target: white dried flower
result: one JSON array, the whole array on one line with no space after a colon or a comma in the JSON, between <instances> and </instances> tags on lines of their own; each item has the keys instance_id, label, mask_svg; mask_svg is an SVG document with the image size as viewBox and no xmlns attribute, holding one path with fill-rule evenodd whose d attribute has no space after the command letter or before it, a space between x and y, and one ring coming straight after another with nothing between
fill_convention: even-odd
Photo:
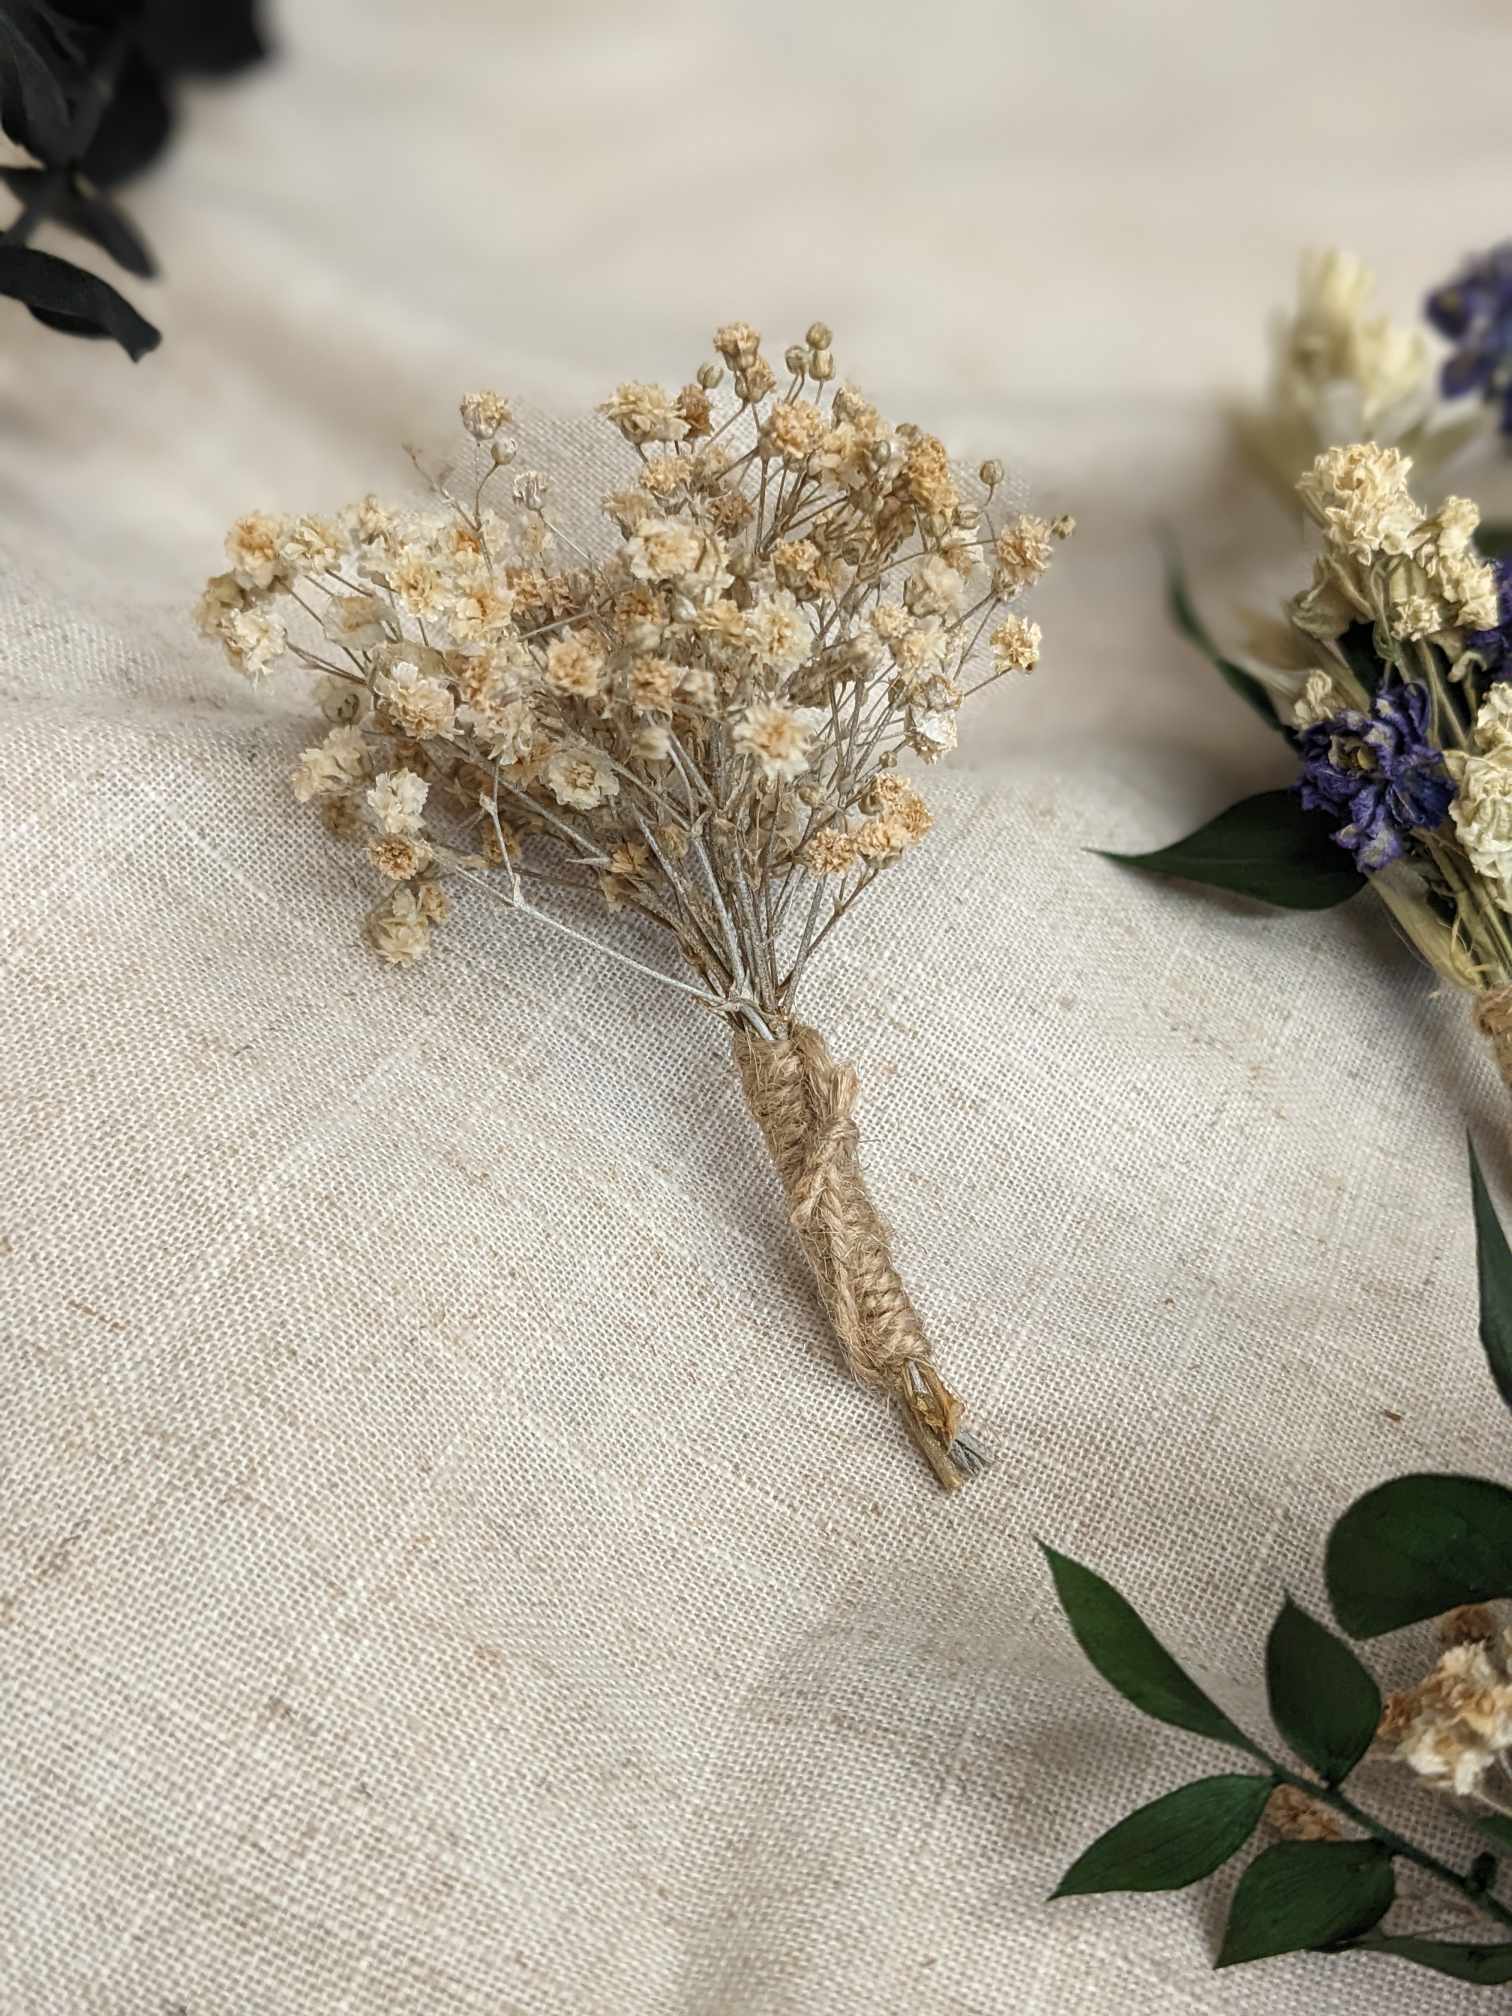
<instances>
[{"instance_id":1,"label":"white dried flower","mask_svg":"<svg viewBox=\"0 0 1512 2016\"><path fill-rule=\"evenodd\" d=\"M747 708L735 721L730 735L736 749L750 757L761 776L773 782L790 780L809 768L811 720L805 712L773 703L758 702Z\"/></svg>"},{"instance_id":2,"label":"white dried flower","mask_svg":"<svg viewBox=\"0 0 1512 2016\"><path fill-rule=\"evenodd\" d=\"M548 683L561 693L581 698L591 698L599 692L603 681L604 657L593 639L584 632L572 632L550 641L546 653L546 676Z\"/></svg>"},{"instance_id":3,"label":"white dried flower","mask_svg":"<svg viewBox=\"0 0 1512 2016\"><path fill-rule=\"evenodd\" d=\"M513 416L509 401L495 391L484 390L465 395L460 403L460 412L464 428L473 439L484 444L492 441L502 429L512 424Z\"/></svg>"},{"instance_id":4,"label":"white dried flower","mask_svg":"<svg viewBox=\"0 0 1512 2016\"><path fill-rule=\"evenodd\" d=\"M454 724L455 702L449 687L440 680L423 674L417 664L400 660L378 681L378 693L387 714L404 733L417 741L449 734Z\"/></svg>"},{"instance_id":5,"label":"white dried flower","mask_svg":"<svg viewBox=\"0 0 1512 2016\"><path fill-rule=\"evenodd\" d=\"M958 730L956 712L942 709L910 711L907 717L907 739L910 747L927 762L934 763L957 747Z\"/></svg>"},{"instance_id":6,"label":"white dried flower","mask_svg":"<svg viewBox=\"0 0 1512 2016\"><path fill-rule=\"evenodd\" d=\"M235 578L243 587L265 591L284 581L283 546L288 520L269 514L256 512L247 515L233 525L225 540L225 551Z\"/></svg>"},{"instance_id":7,"label":"white dried flower","mask_svg":"<svg viewBox=\"0 0 1512 2016\"><path fill-rule=\"evenodd\" d=\"M556 750L547 760L542 773L545 782L558 803L582 811L594 810L619 794L620 781L604 752L590 745L581 744Z\"/></svg>"},{"instance_id":8,"label":"white dried flower","mask_svg":"<svg viewBox=\"0 0 1512 2016\"><path fill-rule=\"evenodd\" d=\"M682 440L688 434L688 423L664 388L653 384L628 382L619 386L613 397L599 408L633 445L642 445L650 441L673 442Z\"/></svg>"},{"instance_id":9,"label":"white dried flower","mask_svg":"<svg viewBox=\"0 0 1512 2016\"><path fill-rule=\"evenodd\" d=\"M419 960L430 947L431 919L420 895L407 886L396 889L387 902L369 914L367 932L374 950L388 963L395 965L409 965Z\"/></svg>"},{"instance_id":10,"label":"white dried flower","mask_svg":"<svg viewBox=\"0 0 1512 2016\"><path fill-rule=\"evenodd\" d=\"M368 843L367 851L370 862L387 879L398 881L411 880L429 866L433 858L433 850L427 841L417 835L373 834Z\"/></svg>"},{"instance_id":11,"label":"white dried flower","mask_svg":"<svg viewBox=\"0 0 1512 2016\"><path fill-rule=\"evenodd\" d=\"M1324 450L1295 485L1303 503L1332 544L1357 561L1368 564L1377 554L1404 555L1411 551L1424 518L1407 489L1411 463L1397 448L1383 448L1368 441Z\"/></svg>"},{"instance_id":12,"label":"white dried flower","mask_svg":"<svg viewBox=\"0 0 1512 2016\"><path fill-rule=\"evenodd\" d=\"M762 598L744 615L744 645L757 663L766 669L780 673L790 671L802 662L813 642L813 633L793 595L786 589Z\"/></svg>"},{"instance_id":13,"label":"white dried flower","mask_svg":"<svg viewBox=\"0 0 1512 2016\"><path fill-rule=\"evenodd\" d=\"M425 779L406 769L380 773L366 795L368 805L380 829L388 834L413 835L419 831L429 787Z\"/></svg>"},{"instance_id":14,"label":"white dried flower","mask_svg":"<svg viewBox=\"0 0 1512 2016\"><path fill-rule=\"evenodd\" d=\"M231 662L251 680L259 679L268 668L286 653L288 641L287 629L282 619L270 609L254 605L246 608L230 611L221 625L220 634Z\"/></svg>"},{"instance_id":15,"label":"white dried flower","mask_svg":"<svg viewBox=\"0 0 1512 2016\"><path fill-rule=\"evenodd\" d=\"M1292 707L1292 721L1297 728L1302 729L1332 719L1344 709L1347 703L1337 690L1329 674L1319 668L1307 674L1302 690Z\"/></svg>"},{"instance_id":16,"label":"white dried flower","mask_svg":"<svg viewBox=\"0 0 1512 2016\"><path fill-rule=\"evenodd\" d=\"M1055 528L1051 522L1029 514L1021 514L1007 525L998 535L994 545L995 566L993 580L994 592L1004 599L1011 599L1034 584L1051 564Z\"/></svg>"},{"instance_id":17,"label":"white dried flower","mask_svg":"<svg viewBox=\"0 0 1512 2016\"><path fill-rule=\"evenodd\" d=\"M293 775L292 786L295 799L303 803L318 797L340 794L352 790L361 780L366 770L366 741L360 730L350 725L341 725L332 729L320 744L304 749Z\"/></svg>"},{"instance_id":18,"label":"white dried flower","mask_svg":"<svg viewBox=\"0 0 1512 2016\"><path fill-rule=\"evenodd\" d=\"M992 632L989 641L999 670L1029 671L1038 663L1042 634L1040 626L1011 612Z\"/></svg>"},{"instance_id":19,"label":"white dried flower","mask_svg":"<svg viewBox=\"0 0 1512 2016\"><path fill-rule=\"evenodd\" d=\"M380 598L370 595L336 596L327 606L322 625L325 639L355 652L381 645L389 639L392 613Z\"/></svg>"}]
</instances>

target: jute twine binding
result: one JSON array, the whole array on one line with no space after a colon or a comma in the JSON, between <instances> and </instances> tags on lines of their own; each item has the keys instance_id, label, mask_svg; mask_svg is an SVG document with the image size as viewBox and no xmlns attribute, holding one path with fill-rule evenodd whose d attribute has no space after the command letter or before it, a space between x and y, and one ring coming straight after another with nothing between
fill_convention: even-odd
<instances>
[{"instance_id":1,"label":"jute twine binding","mask_svg":"<svg viewBox=\"0 0 1512 2016\"><path fill-rule=\"evenodd\" d=\"M860 1082L852 1065L836 1065L820 1032L796 1022L776 1041L739 1028L732 1043L746 1098L784 1186L791 1221L817 1280L819 1292L850 1371L857 1379L888 1394L898 1404L909 1433L944 1489L954 1490L986 1460L985 1451L962 1426L963 1405L938 1376L920 1319L893 1263L888 1231L866 1188L858 1160L858 1132L852 1113Z\"/></svg>"},{"instance_id":2,"label":"jute twine binding","mask_svg":"<svg viewBox=\"0 0 1512 2016\"><path fill-rule=\"evenodd\" d=\"M1490 1042L1496 1062L1505 1083L1512 1090L1512 986L1489 990L1479 995L1474 1003L1474 1016L1477 1026Z\"/></svg>"}]
</instances>

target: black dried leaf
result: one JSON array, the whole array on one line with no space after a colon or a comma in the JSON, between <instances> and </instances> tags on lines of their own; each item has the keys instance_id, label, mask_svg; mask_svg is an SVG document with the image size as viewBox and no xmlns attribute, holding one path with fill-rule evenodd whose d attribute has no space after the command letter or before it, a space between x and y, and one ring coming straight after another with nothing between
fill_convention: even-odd
<instances>
[{"instance_id":1,"label":"black dried leaf","mask_svg":"<svg viewBox=\"0 0 1512 2016\"><path fill-rule=\"evenodd\" d=\"M124 269L141 278L156 277L156 260L133 224L110 199L101 194L89 194L72 185L54 199L48 210L48 221L76 233L102 248ZM3 181L24 205L30 202L47 180L47 172L34 169L3 170Z\"/></svg>"},{"instance_id":2,"label":"black dried leaf","mask_svg":"<svg viewBox=\"0 0 1512 2016\"><path fill-rule=\"evenodd\" d=\"M157 346L161 334L104 280L57 257L26 246L0 244L0 294L22 301L37 319L49 327L75 336L114 339L135 362Z\"/></svg>"},{"instance_id":3,"label":"black dried leaf","mask_svg":"<svg viewBox=\"0 0 1512 2016\"><path fill-rule=\"evenodd\" d=\"M123 60L113 96L105 108L93 138L79 158L79 164L91 180L102 188L113 187L146 169L165 147L172 129L173 113L161 80L140 50L133 48Z\"/></svg>"},{"instance_id":4,"label":"black dried leaf","mask_svg":"<svg viewBox=\"0 0 1512 2016\"><path fill-rule=\"evenodd\" d=\"M10 138L44 161L58 161L66 156L71 124L71 96L81 77L81 53L66 21L49 7L22 0L22 4L7 4L0 12L0 123Z\"/></svg>"},{"instance_id":5,"label":"black dried leaf","mask_svg":"<svg viewBox=\"0 0 1512 2016\"><path fill-rule=\"evenodd\" d=\"M262 9L257 0L218 0L214 6L206 6L203 0L152 0L143 32L143 45L150 59L166 75L228 76L266 57L269 52L260 19Z\"/></svg>"}]
</instances>

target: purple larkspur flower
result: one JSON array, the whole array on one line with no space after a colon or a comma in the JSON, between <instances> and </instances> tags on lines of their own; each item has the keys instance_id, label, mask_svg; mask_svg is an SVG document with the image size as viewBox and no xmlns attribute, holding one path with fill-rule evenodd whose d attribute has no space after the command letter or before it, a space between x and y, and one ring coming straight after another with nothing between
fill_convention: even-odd
<instances>
[{"instance_id":1,"label":"purple larkspur flower","mask_svg":"<svg viewBox=\"0 0 1512 2016\"><path fill-rule=\"evenodd\" d=\"M1421 683L1404 681L1378 692L1368 713L1349 708L1298 733L1303 766L1296 785L1303 805L1341 821L1333 839L1352 853L1361 872L1372 873L1402 856L1412 829L1434 830L1446 820L1455 791L1438 748L1427 735L1429 694Z\"/></svg>"},{"instance_id":2,"label":"purple larkspur flower","mask_svg":"<svg viewBox=\"0 0 1512 2016\"><path fill-rule=\"evenodd\" d=\"M1431 292L1424 307L1429 324L1457 347L1441 368L1441 388L1446 399L1476 394L1500 407L1499 424L1502 433L1512 434L1512 244L1510 240L1468 260L1453 279Z\"/></svg>"}]
</instances>

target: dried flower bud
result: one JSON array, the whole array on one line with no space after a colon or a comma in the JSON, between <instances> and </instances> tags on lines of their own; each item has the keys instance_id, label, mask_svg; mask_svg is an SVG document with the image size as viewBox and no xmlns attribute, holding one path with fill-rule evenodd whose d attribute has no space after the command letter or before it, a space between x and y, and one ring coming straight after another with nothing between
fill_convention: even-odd
<instances>
[{"instance_id":1,"label":"dried flower bud","mask_svg":"<svg viewBox=\"0 0 1512 2016\"><path fill-rule=\"evenodd\" d=\"M982 461L978 471L979 480L991 490L1000 485L1004 478L1004 466L1001 460L994 458Z\"/></svg>"},{"instance_id":2,"label":"dried flower bud","mask_svg":"<svg viewBox=\"0 0 1512 2016\"><path fill-rule=\"evenodd\" d=\"M810 352L809 363L809 374L818 382L827 382L835 377L835 369L831 351L827 348L816 348Z\"/></svg>"},{"instance_id":3,"label":"dried flower bud","mask_svg":"<svg viewBox=\"0 0 1512 2016\"><path fill-rule=\"evenodd\" d=\"M792 375L802 378L806 372L808 354L801 345L790 345L783 356L786 367Z\"/></svg>"},{"instance_id":4,"label":"dried flower bud","mask_svg":"<svg viewBox=\"0 0 1512 2016\"><path fill-rule=\"evenodd\" d=\"M712 391L721 383L725 375L724 365L714 362L705 362L699 366L696 375L697 382L705 391Z\"/></svg>"},{"instance_id":5,"label":"dried flower bud","mask_svg":"<svg viewBox=\"0 0 1512 2016\"><path fill-rule=\"evenodd\" d=\"M542 509L546 493L547 485L545 476L538 471L523 471L516 476L512 487L515 502L523 508L535 511Z\"/></svg>"},{"instance_id":6,"label":"dried flower bud","mask_svg":"<svg viewBox=\"0 0 1512 2016\"><path fill-rule=\"evenodd\" d=\"M814 321L809 327L806 333L805 340L810 349L828 351L833 343L833 333L829 326L821 321Z\"/></svg>"},{"instance_id":7,"label":"dried flower bud","mask_svg":"<svg viewBox=\"0 0 1512 2016\"><path fill-rule=\"evenodd\" d=\"M976 529L980 523L981 513L975 505L962 504L957 506L953 515L955 525L963 530L970 531Z\"/></svg>"},{"instance_id":8,"label":"dried flower bud","mask_svg":"<svg viewBox=\"0 0 1512 2016\"><path fill-rule=\"evenodd\" d=\"M465 396L460 403L460 412L465 431L481 444L490 441L506 426L510 424L513 416L508 400L494 391L479 391Z\"/></svg>"}]
</instances>

